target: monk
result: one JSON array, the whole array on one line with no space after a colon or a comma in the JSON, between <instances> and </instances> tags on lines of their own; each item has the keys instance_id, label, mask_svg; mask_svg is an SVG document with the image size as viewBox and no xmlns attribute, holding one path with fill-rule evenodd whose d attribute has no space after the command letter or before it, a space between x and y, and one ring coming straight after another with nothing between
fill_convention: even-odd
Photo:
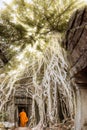
<instances>
[{"instance_id":1,"label":"monk","mask_svg":"<svg viewBox=\"0 0 87 130\"><path fill-rule=\"evenodd\" d=\"M28 122L28 118L25 111L24 110L23 108L21 113L20 111L19 118L20 116L20 126L22 127L26 127L26 123Z\"/></svg>"}]
</instances>

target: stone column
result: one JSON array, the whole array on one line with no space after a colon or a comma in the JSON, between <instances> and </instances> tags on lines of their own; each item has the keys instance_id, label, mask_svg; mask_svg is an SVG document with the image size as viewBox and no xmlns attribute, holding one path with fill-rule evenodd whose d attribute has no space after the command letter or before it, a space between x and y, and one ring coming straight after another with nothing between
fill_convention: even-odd
<instances>
[{"instance_id":1,"label":"stone column","mask_svg":"<svg viewBox=\"0 0 87 130\"><path fill-rule=\"evenodd\" d=\"M75 130L87 130L87 84L81 84L78 86L77 93L77 107L75 121Z\"/></svg>"}]
</instances>

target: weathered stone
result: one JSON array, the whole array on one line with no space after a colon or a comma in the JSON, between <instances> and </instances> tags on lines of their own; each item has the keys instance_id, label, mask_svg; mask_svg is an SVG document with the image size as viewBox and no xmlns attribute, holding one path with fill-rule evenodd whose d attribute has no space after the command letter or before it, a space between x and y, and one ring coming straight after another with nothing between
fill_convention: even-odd
<instances>
[{"instance_id":1,"label":"weathered stone","mask_svg":"<svg viewBox=\"0 0 87 130\"><path fill-rule=\"evenodd\" d=\"M78 10L74 12L74 13L70 19L68 27L68 31L72 29L74 25L78 12ZM66 35L66 37L67 37L67 36Z\"/></svg>"},{"instance_id":2,"label":"weathered stone","mask_svg":"<svg viewBox=\"0 0 87 130\"><path fill-rule=\"evenodd\" d=\"M82 8L79 12L78 10L77 16L75 20L74 27L73 25L74 28L80 26L82 24L84 15L85 9L84 7L83 10Z\"/></svg>"},{"instance_id":3,"label":"weathered stone","mask_svg":"<svg viewBox=\"0 0 87 130\"><path fill-rule=\"evenodd\" d=\"M87 51L85 51L85 52L78 60L75 64L74 63L72 68L71 69L71 73L72 71L73 75L77 73L83 69L87 66Z\"/></svg>"},{"instance_id":4,"label":"weathered stone","mask_svg":"<svg viewBox=\"0 0 87 130\"><path fill-rule=\"evenodd\" d=\"M84 56L84 54L87 49L87 43L86 45L87 41L87 29L86 26L82 35L79 39L79 41L76 45L71 55L72 55L73 64L74 63L76 63L83 54Z\"/></svg>"},{"instance_id":5,"label":"weathered stone","mask_svg":"<svg viewBox=\"0 0 87 130\"><path fill-rule=\"evenodd\" d=\"M17 128L13 129L15 130L31 130L31 128L27 127L19 127Z\"/></svg>"},{"instance_id":6,"label":"weathered stone","mask_svg":"<svg viewBox=\"0 0 87 130\"><path fill-rule=\"evenodd\" d=\"M87 24L86 26L87 22L87 7L85 7L85 8L81 10L77 10L76 13L74 13L70 20L68 30L66 34L66 41L64 46L66 46L66 50L67 49L69 53L68 56L70 62L71 60L71 71L73 71L73 74L79 71L87 66L86 60L87 60L86 56L87 58L87 55L84 53L87 53L86 51L87 49Z\"/></svg>"},{"instance_id":7,"label":"weathered stone","mask_svg":"<svg viewBox=\"0 0 87 130\"><path fill-rule=\"evenodd\" d=\"M84 15L83 19L82 24L87 24L87 8L85 8Z\"/></svg>"},{"instance_id":8,"label":"weathered stone","mask_svg":"<svg viewBox=\"0 0 87 130\"><path fill-rule=\"evenodd\" d=\"M75 125L75 130L86 130L87 128L87 116L86 112L87 108L87 104L86 100L87 96L87 7L85 7L85 8L81 10L77 10L76 13L74 13L70 20L68 30L66 34L65 47L68 51L68 57L70 64L70 71L72 79L74 77L78 88L76 92L77 106L76 110Z\"/></svg>"},{"instance_id":9,"label":"weathered stone","mask_svg":"<svg viewBox=\"0 0 87 130\"><path fill-rule=\"evenodd\" d=\"M72 52L75 47L78 43L80 39L84 29L83 27L81 27L71 30L68 36L68 49L70 53Z\"/></svg>"}]
</instances>

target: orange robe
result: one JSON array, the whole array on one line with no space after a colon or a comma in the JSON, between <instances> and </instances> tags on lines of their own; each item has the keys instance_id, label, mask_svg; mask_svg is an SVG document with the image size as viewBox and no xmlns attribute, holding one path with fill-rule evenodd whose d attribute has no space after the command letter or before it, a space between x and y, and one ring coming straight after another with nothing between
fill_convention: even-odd
<instances>
[{"instance_id":1,"label":"orange robe","mask_svg":"<svg viewBox=\"0 0 87 130\"><path fill-rule=\"evenodd\" d=\"M28 118L25 112L20 112L19 116L20 118L20 125L21 127L25 127L27 122L28 122Z\"/></svg>"}]
</instances>

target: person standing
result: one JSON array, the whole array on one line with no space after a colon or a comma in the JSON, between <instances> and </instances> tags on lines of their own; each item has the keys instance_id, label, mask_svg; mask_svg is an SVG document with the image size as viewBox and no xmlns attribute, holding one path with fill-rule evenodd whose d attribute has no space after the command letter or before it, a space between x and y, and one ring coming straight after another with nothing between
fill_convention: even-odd
<instances>
[{"instance_id":1,"label":"person standing","mask_svg":"<svg viewBox=\"0 0 87 130\"><path fill-rule=\"evenodd\" d=\"M23 111L19 113L20 121L20 126L22 127L26 127L26 123L28 122L28 118L26 112L25 113L24 109L21 110Z\"/></svg>"}]
</instances>

